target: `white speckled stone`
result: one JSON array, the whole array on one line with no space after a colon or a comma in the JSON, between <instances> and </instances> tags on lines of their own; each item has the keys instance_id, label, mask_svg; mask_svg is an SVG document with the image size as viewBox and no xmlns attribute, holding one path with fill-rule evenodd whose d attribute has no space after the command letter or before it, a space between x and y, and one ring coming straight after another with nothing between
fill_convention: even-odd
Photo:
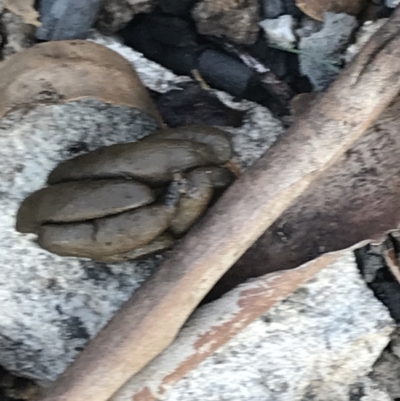
<instances>
[{"instance_id":1,"label":"white speckled stone","mask_svg":"<svg viewBox=\"0 0 400 401\"><path fill-rule=\"evenodd\" d=\"M46 106L23 112L15 112L0 121L0 361L0 365L21 375L44 381L53 380L60 374L130 295L151 273L161 260L162 256L153 257L137 263L103 264L76 258L64 258L47 252L37 246L32 235L21 235L14 230L16 210L24 197L43 186L48 173L59 162L80 153L113 143L137 140L156 129L154 124L141 120L141 115L125 107L106 105L93 99L61 105ZM249 165L267 148L272 144L283 130L280 122L272 118L268 110L251 102L233 103L228 95L218 92L220 98L248 111L242 128L228 129L235 134L234 141L237 161L243 166ZM105 44L132 62L145 84L159 92L168 90L189 77L178 77L113 39L106 39L98 35L94 41Z\"/></svg>"},{"instance_id":2,"label":"white speckled stone","mask_svg":"<svg viewBox=\"0 0 400 401\"><path fill-rule=\"evenodd\" d=\"M294 27L294 18L290 15L283 15L275 19L266 19L259 23L259 24L264 31L269 43L285 48L293 48L296 42L296 38L293 31Z\"/></svg>"},{"instance_id":3,"label":"white speckled stone","mask_svg":"<svg viewBox=\"0 0 400 401\"><path fill-rule=\"evenodd\" d=\"M192 371L161 397L162 401L192 401L198 400L223 401L305 401L311 400L320 401L387 400L391 399L379 383L367 377L374 363L390 340L390 335L395 326L387 310L375 297L365 284L358 271L353 254L350 250L334 263L324 269L292 295L272 308L269 313L256 320ZM211 305L203 307L198 313L204 314ZM188 324L196 324L196 313ZM126 401L122 398L115 401Z\"/></svg>"}]
</instances>

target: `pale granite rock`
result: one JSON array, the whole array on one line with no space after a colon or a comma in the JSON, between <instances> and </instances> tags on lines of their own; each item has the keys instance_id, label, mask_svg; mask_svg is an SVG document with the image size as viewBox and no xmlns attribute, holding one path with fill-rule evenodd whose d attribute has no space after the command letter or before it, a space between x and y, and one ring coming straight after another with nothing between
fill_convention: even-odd
<instances>
[{"instance_id":1,"label":"pale granite rock","mask_svg":"<svg viewBox=\"0 0 400 401\"><path fill-rule=\"evenodd\" d=\"M43 186L48 173L59 161L103 145L135 140L155 130L155 125L146 121L141 121L141 114L125 107L107 105L94 100L72 102L61 106L44 106L36 109L15 112L0 121L0 300L2 307L0 311L0 365L20 375L44 381L53 380L58 376L131 294L151 273L161 260L161 255L135 263L103 264L77 258L64 258L48 253L37 246L32 236L19 234L15 230L15 217L19 204L26 195ZM283 130L281 124L272 117L268 110L248 102L243 102L235 107L248 109L243 127L231 130L235 135L234 140L237 159L242 166L248 166L267 148L271 145ZM156 64L148 61L139 54L112 39L104 39L98 34L95 41L104 43L131 61L136 67L145 84L159 91L165 91L176 86L177 82L187 78L177 77ZM218 93L227 102L231 101L228 95ZM137 133L139 124L143 130Z\"/></svg>"},{"instance_id":2,"label":"pale granite rock","mask_svg":"<svg viewBox=\"0 0 400 401\"><path fill-rule=\"evenodd\" d=\"M239 286L212 303L201 307L189 319L173 344L117 392L111 401L175 401L179 400L288 401L390 401L386 387L372 375L373 365L390 340L391 333L394 329L394 323L387 310L374 296L363 280L356 265L353 250L360 246L356 245L349 249L325 254L293 270L277 272L251 280Z\"/></svg>"},{"instance_id":3,"label":"pale granite rock","mask_svg":"<svg viewBox=\"0 0 400 401\"><path fill-rule=\"evenodd\" d=\"M54 379L108 319L150 273L157 261L108 265L77 258L63 258L45 251L37 246L33 235L23 235L15 232L15 216L20 202L30 193L44 186L49 172L59 162L80 153L117 142L135 140L154 131L157 126L155 122L144 119L142 113L125 107L107 105L99 101L87 100L61 105L45 106L28 111L16 111L0 121L0 284L0 364L11 371L36 379Z\"/></svg>"},{"instance_id":4,"label":"pale granite rock","mask_svg":"<svg viewBox=\"0 0 400 401\"><path fill-rule=\"evenodd\" d=\"M372 395L378 395L379 400L391 400L379 383L365 377L372 371L372 366L390 340L390 335L394 328L393 322L386 308L377 300L361 278L352 251L348 252L330 266L324 269L287 299L274 306L267 314L256 320L187 375L159 399L164 401L197 400L217 401L222 400L239 401L303 401L307 400L330 401L373 400ZM360 398L361 393L367 398ZM194 314L192 322L197 318Z\"/></svg>"}]
</instances>

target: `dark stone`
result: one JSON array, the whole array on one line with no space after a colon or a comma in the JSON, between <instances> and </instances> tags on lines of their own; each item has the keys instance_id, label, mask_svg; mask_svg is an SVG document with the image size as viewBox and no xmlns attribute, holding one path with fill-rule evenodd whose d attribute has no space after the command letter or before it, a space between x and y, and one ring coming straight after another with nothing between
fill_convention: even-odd
<instances>
[{"instance_id":1,"label":"dark stone","mask_svg":"<svg viewBox=\"0 0 400 401\"><path fill-rule=\"evenodd\" d=\"M391 315L398 325L400 322L400 285L389 270L382 255L382 247L376 246L370 244L362 248L356 250L355 253L357 264L368 285L375 294L376 297L388 308ZM367 275L370 270L375 270L375 276L373 280L369 280Z\"/></svg>"},{"instance_id":2,"label":"dark stone","mask_svg":"<svg viewBox=\"0 0 400 401\"><path fill-rule=\"evenodd\" d=\"M20 377L15 376L0 366L0 401L34 401L37 397L38 392L39 388L32 380Z\"/></svg>"},{"instance_id":3,"label":"dark stone","mask_svg":"<svg viewBox=\"0 0 400 401\"><path fill-rule=\"evenodd\" d=\"M298 18L304 13L296 6L295 0L262 0L263 17L270 19L276 18L282 15L288 14Z\"/></svg>"},{"instance_id":4,"label":"dark stone","mask_svg":"<svg viewBox=\"0 0 400 401\"><path fill-rule=\"evenodd\" d=\"M354 383L350 386L349 391L349 401L361 401L365 396L366 395L363 383Z\"/></svg>"},{"instance_id":5,"label":"dark stone","mask_svg":"<svg viewBox=\"0 0 400 401\"><path fill-rule=\"evenodd\" d=\"M305 15L297 6L296 4L296 0L285 0L284 3L285 3L285 7L284 14L288 14L291 15L296 18L299 18ZM270 1L268 0L263 0L266 1Z\"/></svg>"},{"instance_id":6,"label":"dark stone","mask_svg":"<svg viewBox=\"0 0 400 401\"><path fill-rule=\"evenodd\" d=\"M263 8L263 17L267 19L273 19L278 17L284 14L285 10L285 0L265 0L262 2Z\"/></svg>"},{"instance_id":7,"label":"dark stone","mask_svg":"<svg viewBox=\"0 0 400 401\"><path fill-rule=\"evenodd\" d=\"M197 41L197 35L190 23L178 18L152 14L148 15L144 14L134 18L126 27L119 32L123 39L125 44L144 54L145 57L158 63L178 74L185 75L190 75L192 70L196 68L197 60L197 55L201 48Z\"/></svg>"},{"instance_id":8,"label":"dark stone","mask_svg":"<svg viewBox=\"0 0 400 401\"><path fill-rule=\"evenodd\" d=\"M36 29L36 38L40 40L50 41L55 40L85 39L89 30L94 23L101 4L101 0L40 0L39 7L40 18L42 25Z\"/></svg>"},{"instance_id":9,"label":"dark stone","mask_svg":"<svg viewBox=\"0 0 400 401\"><path fill-rule=\"evenodd\" d=\"M300 75L299 70L298 58L297 54L270 47L264 37L260 37L256 43L249 49L249 53L269 68L280 78L288 83L294 80Z\"/></svg>"},{"instance_id":10,"label":"dark stone","mask_svg":"<svg viewBox=\"0 0 400 401\"><path fill-rule=\"evenodd\" d=\"M183 89L172 90L164 94L152 93L151 94L164 121L169 127L176 127L186 125L209 125L222 126L241 127L245 111L234 110L226 106L214 95L211 92L201 88L200 84L196 82L185 83L179 86Z\"/></svg>"},{"instance_id":11,"label":"dark stone","mask_svg":"<svg viewBox=\"0 0 400 401\"><path fill-rule=\"evenodd\" d=\"M200 74L209 85L213 87L227 92L242 99L248 86L251 78L255 74L252 70L243 64L238 60L226 54L216 50L208 49L201 54L198 60L198 69Z\"/></svg>"},{"instance_id":12,"label":"dark stone","mask_svg":"<svg viewBox=\"0 0 400 401\"><path fill-rule=\"evenodd\" d=\"M190 12L193 6L196 2L198 0L159 0L159 6L160 8L164 13L180 17L185 17L190 15Z\"/></svg>"},{"instance_id":13,"label":"dark stone","mask_svg":"<svg viewBox=\"0 0 400 401\"><path fill-rule=\"evenodd\" d=\"M255 76L250 79L249 84L244 95L245 98L262 105L266 107L271 111L274 116L279 117L285 116L290 114L289 98L281 96L274 92L272 86L261 82L258 76Z\"/></svg>"}]
</instances>

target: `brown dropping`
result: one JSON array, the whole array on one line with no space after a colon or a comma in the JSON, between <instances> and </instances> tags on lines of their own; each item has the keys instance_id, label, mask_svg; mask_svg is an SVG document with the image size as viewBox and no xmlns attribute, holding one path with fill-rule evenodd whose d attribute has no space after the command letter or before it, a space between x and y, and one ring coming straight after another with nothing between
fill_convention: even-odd
<instances>
[{"instance_id":1,"label":"brown dropping","mask_svg":"<svg viewBox=\"0 0 400 401\"><path fill-rule=\"evenodd\" d=\"M366 3L365 0L296 0L297 7L310 17L316 20L323 21L326 12L339 13L345 13L351 15L357 16L361 11Z\"/></svg>"},{"instance_id":2,"label":"brown dropping","mask_svg":"<svg viewBox=\"0 0 400 401\"><path fill-rule=\"evenodd\" d=\"M209 126L194 125L192 126L186 126L175 128L163 129L145 138L144 141L155 141L169 139L190 141L205 144L211 147L217 158L218 163L226 163L232 156L232 147L230 139L230 134L220 129Z\"/></svg>"},{"instance_id":3,"label":"brown dropping","mask_svg":"<svg viewBox=\"0 0 400 401\"><path fill-rule=\"evenodd\" d=\"M215 166L210 167L199 167L194 170L197 174L202 173L206 174L211 184L214 189L224 189L234 182L235 177L233 173L228 169L223 167Z\"/></svg>"},{"instance_id":4,"label":"brown dropping","mask_svg":"<svg viewBox=\"0 0 400 401\"><path fill-rule=\"evenodd\" d=\"M106 256L123 253L145 246L167 229L177 209L160 205L151 205L116 215L81 223L47 224L41 226L38 235L38 244L50 252L63 256L71 256L87 258L98 260Z\"/></svg>"},{"instance_id":5,"label":"brown dropping","mask_svg":"<svg viewBox=\"0 0 400 401\"><path fill-rule=\"evenodd\" d=\"M131 180L86 180L82 181L63 183L41 189L33 193L23 201L18 211L16 227L17 231L24 233L35 233L41 224L45 223L70 222L89 220L119 213L151 203L156 199L152 190L145 185Z\"/></svg>"},{"instance_id":6,"label":"brown dropping","mask_svg":"<svg viewBox=\"0 0 400 401\"><path fill-rule=\"evenodd\" d=\"M172 247L174 243L174 239L170 235L163 233L158 237L148 244L140 248L135 249L124 253L106 256L96 259L96 261L106 263L115 263L138 259L139 258L165 250Z\"/></svg>"},{"instance_id":7,"label":"brown dropping","mask_svg":"<svg viewBox=\"0 0 400 401\"><path fill-rule=\"evenodd\" d=\"M161 118L146 89L140 80L130 63L117 53L103 46L84 40L70 40L42 43L12 55L0 64L0 118L12 111L22 108L29 108L45 104L56 104L90 98L94 98L110 104L121 105L138 109L147 114L161 124Z\"/></svg>"},{"instance_id":8,"label":"brown dropping","mask_svg":"<svg viewBox=\"0 0 400 401\"><path fill-rule=\"evenodd\" d=\"M148 142L144 141L132 143L117 144L101 148L66 161L57 166L50 174L47 183L52 184L67 181L89 179L124 177L129 177L155 184L172 181L174 173L187 170L195 167L216 164L217 160L209 146L203 144L180 140L160 140Z\"/></svg>"},{"instance_id":9,"label":"brown dropping","mask_svg":"<svg viewBox=\"0 0 400 401\"><path fill-rule=\"evenodd\" d=\"M186 192L180 199L177 213L171 223L170 228L174 234L180 235L186 232L204 212L208 205L213 195L214 191L210 181L209 174L205 171L198 171L195 169L188 174L187 177L188 184Z\"/></svg>"}]
</instances>

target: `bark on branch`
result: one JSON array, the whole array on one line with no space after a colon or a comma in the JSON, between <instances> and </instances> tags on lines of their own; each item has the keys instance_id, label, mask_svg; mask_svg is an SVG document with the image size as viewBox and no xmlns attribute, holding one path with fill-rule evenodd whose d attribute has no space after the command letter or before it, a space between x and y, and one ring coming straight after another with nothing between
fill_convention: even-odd
<instances>
[{"instance_id":1,"label":"bark on branch","mask_svg":"<svg viewBox=\"0 0 400 401\"><path fill-rule=\"evenodd\" d=\"M41 401L106 401L134 374L138 372L170 344L190 314L215 283L272 223L294 202L317 177L337 160L364 132L390 102L400 90L400 7L380 31L376 33L361 52L307 114L290 128L284 138L274 146L225 193L198 225L177 247L171 257L165 261L155 275L147 281L117 313L107 325L41 399Z\"/></svg>"}]
</instances>

